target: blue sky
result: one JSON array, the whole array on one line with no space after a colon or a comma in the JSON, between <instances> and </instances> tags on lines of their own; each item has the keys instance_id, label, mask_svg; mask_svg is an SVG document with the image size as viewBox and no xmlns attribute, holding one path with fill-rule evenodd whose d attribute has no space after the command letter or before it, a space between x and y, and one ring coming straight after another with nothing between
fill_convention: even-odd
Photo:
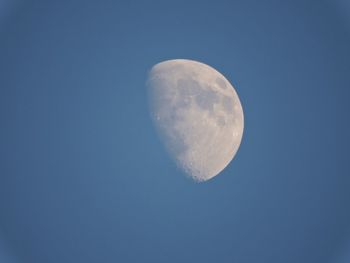
<instances>
[{"instance_id":1,"label":"blue sky","mask_svg":"<svg viewBox=\"0 0 350 263\"><path fill-rule=\"evenodd\" d=\"M350 188L349 135L350 31L342 9L332 1L247 1L19 1L0 22L0 234L7 251L20 262L203 262L286 262L335 262L338 253L346 254L347 241L350 237ZM215 68L231 81L239 94L245 115L245 131L241 146L235 159L220 175L205 183L197 184L185 178L168 157L152 126L148 110L145 82L150 68L158 62L175 58L185 58L201 61Z\"/></svg>"}]
</instances>

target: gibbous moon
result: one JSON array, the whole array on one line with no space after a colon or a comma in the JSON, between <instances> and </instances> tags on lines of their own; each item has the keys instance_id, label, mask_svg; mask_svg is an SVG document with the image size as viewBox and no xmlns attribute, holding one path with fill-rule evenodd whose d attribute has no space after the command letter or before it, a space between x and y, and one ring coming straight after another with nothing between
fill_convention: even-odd
<instances>
[{"instance_id":1,"label":"gibbous moon","mask_svg":"<svg viewBox=\"0 0 350 263\"><path fill-rule=\"evenodd\" d=\"M215 69L205 64L191 60L177 59L162 62L153 66L149 74L147 82L152 120L168 152L180 168L189 176L196 181L206 181L220 173L231 161L239 148L243 133L244 121L242 106L235 90L226 78Z\"/></svg>"}]
</instances>

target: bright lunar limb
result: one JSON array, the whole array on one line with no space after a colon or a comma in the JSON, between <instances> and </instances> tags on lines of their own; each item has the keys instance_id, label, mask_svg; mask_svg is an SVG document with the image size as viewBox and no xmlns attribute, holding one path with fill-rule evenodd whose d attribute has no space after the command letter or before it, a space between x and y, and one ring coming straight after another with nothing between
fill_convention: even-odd
<instances>
[{"instance_id":1,"label":"bright lunar limb","mask_svg":"<svg viewBox=\"0 0 350 263\"><path fill-rule=\"evenodd\" d=\"M153 121L168 151L179 167L195 181L205 181L215 176L223 170L234 157L240 145L243 133L244 121L242 106L235 90L226 78L213 68L205 64L191 60L177 59L162 62L155 65L150 71L147 82L149 92L150 106Z\"/></svg>"}]
</instances>

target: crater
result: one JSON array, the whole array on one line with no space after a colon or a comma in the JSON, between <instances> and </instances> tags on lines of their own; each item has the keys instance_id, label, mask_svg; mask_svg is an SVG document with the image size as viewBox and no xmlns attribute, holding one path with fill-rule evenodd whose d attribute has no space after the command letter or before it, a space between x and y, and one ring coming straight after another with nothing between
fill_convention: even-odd
<instances>
[{"instance_id":1,"label":"crater","mask_svg":"<svg viewBox=\"0 0 350 263\"><path fill-rule=\"evenodd\" d=\"M218 116L216 121L217 125L221 127L226 125L226 121L224 117L222 116Z\"/></svg>"}]
</instances>

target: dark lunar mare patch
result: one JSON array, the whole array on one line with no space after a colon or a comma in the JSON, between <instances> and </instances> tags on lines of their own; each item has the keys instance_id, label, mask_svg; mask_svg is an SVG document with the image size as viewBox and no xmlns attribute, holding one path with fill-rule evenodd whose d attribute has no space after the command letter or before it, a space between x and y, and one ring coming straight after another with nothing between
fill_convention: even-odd
<instances>
[{"instance_id":1,"label":"dark lunar mare patch","mask_svg":"<svg viewBox=\"0 0 350 263\"><path fill-rule=\"evenodd\" d=\"M194 96L201 92L202 89L198 82L194 80L189 78L190 79L179 79L177 82L177 88L181 97L184 96Z\"/></svg>"},{"instance_id":2,"label":"dark lunar mare patch","mask_svg":"<svg viewBox=\"0 0 350 263\"><path fill-rule=\"evenodd\" d=\"M233 99L227 96L224 96L223 99L222 104L224 108L225 111L229 113L233 112Z\"/></svg>"},{"instance_id":3,"label":"dark lunar mare patch","mask_svg":"<svg viewBox=\"0 0 350 263\"><path fill-rule=\"evenodd\" d=\"M216 82L219 86L220 88L225 89L227 88L227 85L225 80L219 77L217 79L216 77Z\"/></svg>"},{"instance_id":4,"label":"dark lunar mare patch","mask_svg":"<svg viewBox=\"0 0 350 263\"><path fill-rule=\"evenodd\" d=\"M213 112L214 108L214 104L219 102L219 95L209 87L208 87L205 89L201 90L201 91L195 98L197 105L201 108L208 111Z\"/></svg>"}]
</instances>

